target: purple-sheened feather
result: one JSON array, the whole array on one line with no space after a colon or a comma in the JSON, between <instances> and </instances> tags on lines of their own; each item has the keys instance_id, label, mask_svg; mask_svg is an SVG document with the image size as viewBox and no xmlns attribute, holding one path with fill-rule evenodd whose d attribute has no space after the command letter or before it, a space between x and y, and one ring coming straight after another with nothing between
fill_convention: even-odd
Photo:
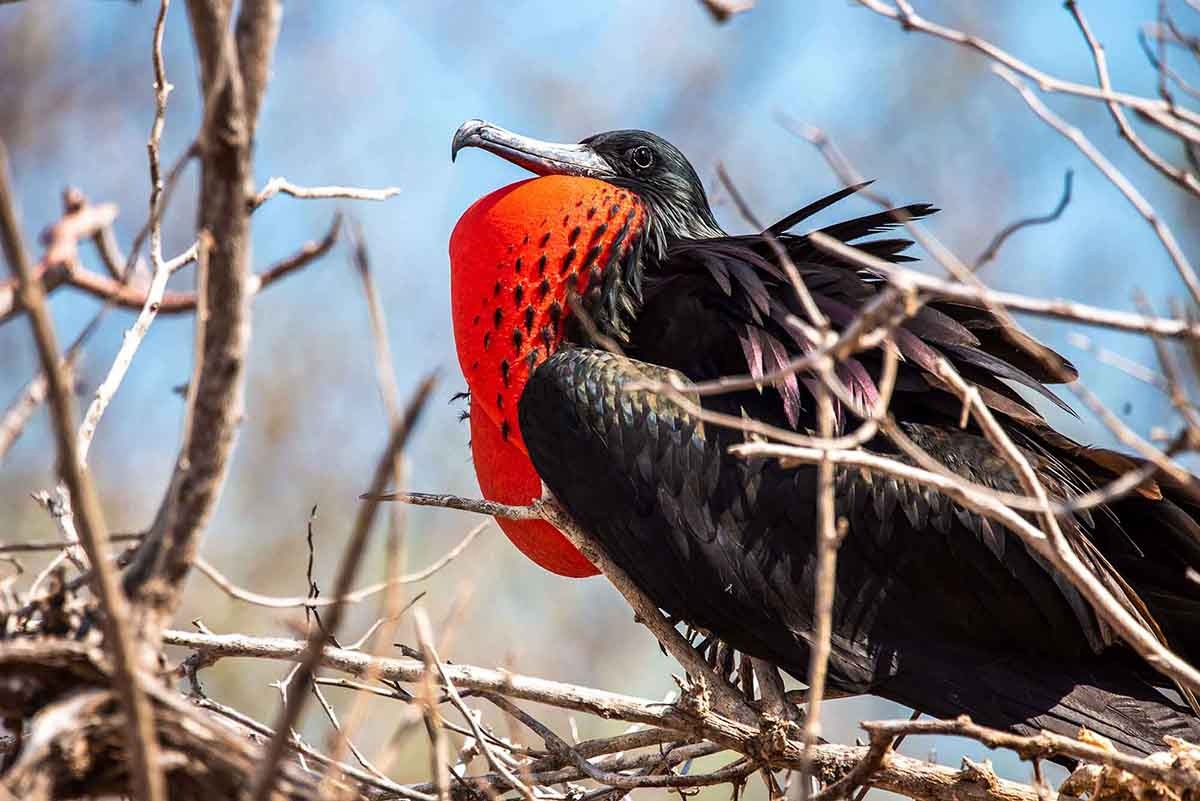
<instances>
[{"instance_id":1,"label":"purple-sheened feather","mask_svg":"<svg viewBox=\"0 0 1200 801\"><path fill-rule=\"evenodd\" d=\"M849 325L857 315L856 311L850 307L822 294L813 294L813 299L818 308L835 324L843 327Z\"/></svg>"},{"instance_id":2,"label":"purple-sheened feather","mask_svg":"<svg viewBox=\"0 0 1200 801\"><path fill-rule=\"evenodd\" d=\"M880 398L878 387L873 379L858 359L848 358L839 362L836 367L836 372L840 379L867 410L873 408Z\"/></svg>"},{"instance_id":3,"label":"purple-sheened feather","mask_svg":"<svg viewBox=\"0 0 1200 801\"><path fill-rule=\"evenodd\" d=\"M801 405L799 385L796 375L792 373L777 381L773 385L779 393L784 405L784 410L790 424L794 427L798 424ZM765 346L763 357L765 372L773 372L784 369L790 360L786 347L775 337L767 333L762 333Z\"/></svg>"},{"instance_id":4,"label":"purple-sheened feather","mask_svg":"<svg viewBox=\"0 0 1200 801\"><path fill-rule=\"evenodd\" d=\"M1011 380L1034 390L1068 413L1075 414L1070 406L1063 401L1041 382L1022 370L999 358L979 349L969 347L947 346L947 351L962 361L987 371L998 377Z\"/></svg>"},{"instance_id":5,"label":"purple-sheened feather","mask_svg":"<svg viewBox=\"0 0 1200 801\"><path fill-rule=\"evenodd\" d=\"M778 301L773 300L770 317L788 336L802 354L807 353L814 348L812 344L798 327L789 322L788 318L793 314L791 310Z\"/></svg>"},{"instance_id":6,"label":"purple-sheened feather","mask_svg":"<svg viewBox=\"0 0 1200 801\"><path fill-rule=\"evenodd\" d=\"M729 266L732 276L738 283L755 309L761 314L770 314L770 294L761 279L752 268L743 262L737 261L730 261Z\"/></svg>"},{"instance_id":7,"label":"purple-sheened feather","mask_svg":"<svg viewBox=\"0 0 1200 801\"><path fill-rule=\"evenodd\" d=\"M760 380L763 374L763 353L762 344L759 339L760 329L750 324L745 324L743 333L738 334L738 338L745 356L749 373L756 381Z\"/></svg>"},{"instance_id":8,"label":"purple-sheened feather","mask_svg":"<svg viewBox=\"0 0 1200 801\"><path fill-rule=\"evenodd\" d=\"M969 329L948 315L930 306L924 306L909 320L905 323L905 327L921 338L942 345L954 345L972 347L979 345L980 341Z\"/></svg>"},{"instance_id":9,"label":"purple-sheened feather","mask_svg":"<svg viewBox=\"0 0 1200 801\"><path fill-rule=\"evenodd\" d=\"M893 332L892 339L903 357L923 369L932 373L936 370L937 359L942 355L935 349L903 327L898 327Z\"/></svg>"},{"instance_id":10,"label":"purple-sheened feather","mask_svg":"<svg viewBox=\"0 0 1200 801\"><path fill-rule=\"evenodd\" d=\"M721 259L713 257L705 257L703 261L713 279L722 290L726 296L732 295L732 286L728 270Z\"/></svg>"}]
</instances>

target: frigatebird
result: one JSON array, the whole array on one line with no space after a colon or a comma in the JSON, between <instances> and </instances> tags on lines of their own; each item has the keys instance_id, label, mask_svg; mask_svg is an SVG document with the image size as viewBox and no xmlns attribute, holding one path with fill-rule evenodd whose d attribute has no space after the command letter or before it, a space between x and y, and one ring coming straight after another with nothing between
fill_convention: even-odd
<instances>
[{"instance_id":1,"label":"frigatebird","mask_svg":"<svg viewBox=\"0 0 1200 801\"><path fill-rule=\"evenodd\" d=\"M619 129L569 145L544 142L471 119L453 136L452 155L469 146L489 151L538 175L479 199L463 216L451 237L453 319L459 359L469 386L472 445L480 485L488 498L525 503L546 487L614 562L668 615L803 679L807 670L813 628L817 490L816 467L730 454L746 432L705 423L646 382L672 375L683 383L749 374L759 386L698 398L704 409L811 435L818 427L815 378L805 372L772 379L789 361L814 347L797 322L807 317L775 248L783 248L821 313L840 331L888 285L879 273L817 247L794 228L862 187L846 187L810 204L754 235L729 235L718 225L696 171L677 148L650 132ZM1200 739L1194 699L1142 662L1070 584L1015 534L926 486L853 468L836 472L836 513L847 524L838 559L828 680L837 693L878 695L942 718L966 713L979 723L1029 734L1043 729L1074 736L1083 726L1135 754L1164 749L1164 734ZM1048 386L1076 376L1069 362L1014 330L980 304L931 295L881 343L900 358L890 410L903 434L956 475L1001 492L1022 493L1013 471L973 421L963 425L961 400L937 373L938 359L946 359L980 394L1060 506L1142 465L1130 456L1077 443L1053 429L1019 386L1063 406ZM1082 561L1173 650L1194 661L1200 650L1200 496L1191 484L1158 474L1108 504L1062 512L1059 525ZM885 234L904 218L923 218L937 209L916 203L823 226L819 231L889 263L907 262L910 241ZM502 521L512 541L539 564L566 576L596 572L559 532L543 522ZM851 354L836 366L849 397L835 403L838 434L878 400L883 350ZM861 447L903 461L912 459L881 433Z\"/></svg>"}]
</instances>

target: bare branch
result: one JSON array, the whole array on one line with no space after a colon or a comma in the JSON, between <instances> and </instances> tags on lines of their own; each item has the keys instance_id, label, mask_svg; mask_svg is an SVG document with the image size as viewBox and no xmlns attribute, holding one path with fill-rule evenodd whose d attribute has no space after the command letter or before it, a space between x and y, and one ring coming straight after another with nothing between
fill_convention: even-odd
<instances>
[{"instance_id":1,"label":"bare branch","mask_svg":"<svg viewBox=\"0 0 1200 801\"><path fill-rule=\"evenodd\" d=\"M22 433L36 410L46 399L48 388L48 380L45 372L39 372L25 387L0 418L0 462ZM104 313L101 309L77 336L68 348L63 358L63 365L66 385L75 388L75 366L82 352L83 346L98 329Z\"/></svg>"},{"instance_id":2,"label":"bare branch","mask_svg":"<svg viewBox=\"0 0 1200 801\"><path fill-rule=\"evenodd\" d=\"M935 23L920 16L903 0L892 6L880 0L856 0L860 5L879 15L896 20L905 30L925 33L980 53L1000 66L1019 74L1034 82L1042 92L1067 94L1109 102L1115 102L1140 112L1155 120L1169 119L1176 112L1193 124L1200 123L1200 115L1180 109L1161 99L1153 99L1126 93L1108 91L1092 86L1059 79L1023 62L992 43L978 37Z\"/></svg>"},{"instance_id":3,"label":"bare branch","mask_svg":"<svg viewBox=\"0 0 1200 801\"><path fill-rule=\"evenodd\" d=\"M50 411L56 437L58 470L70 493L82 544L93 566L93 586L103 608L105 630L115 669L114 684L129 721L128 745L133 765L133 782L138 795L147 801L166 801L165 787L159 764L158 751L149 705L142 691L138 676L140 660L130 628L127 603L120 590L115 572L107 560L109 542L99 499L88 473L80 462L74 439L75 428L70 386L61 361L55 334L41 287L28 260L20 235L11 194L6 150L0 142L0 241L6 258L17 277L22 307L27 311L48 386Z\"/></svg>"},{"instance_id":4,"label":"bare branch","mask_svg":"<svg viewBox=\"0 0 1200 801\"><path fill-rule=\"evenodd\" d=\"M996 234L971 267L973 272L977 272L998 255L1000 249L1010 237L1024 228L1052 223L1059 219L1070 202L1072 193L1073 171L1067 170L1064 176L1063 189L1059 202L1053 210L1047 214L1022 218L1007 225Z\"/></svg>"},{"instance_id":5,"label":"bare branch","mask_svg":"<svg viewBox=\"0 0 1200 801\"><path fill-rule=\"evenodd\" d=\"M605 719L618 719L670 729L688 737L707 737L718 745L745 753L762 752L765 739L757 727L740 724L709 712L685 711L678 706L510 673L460 664L446 664L443 669L458 688L476 690L597 715ZM1032 787L996 778L989 784L979 784L977 775L889 753L871 779L872 786L931 801L1044 801ZM163 642L197 650L213 658L241 657L296 661L306 650L305 640L166 631ZM327 646L320 655L323 666L357 676L365 674L374 662L380 679L419 683L425 674L423 663L413 659L387 659ZM831 783L849 772L867 756L868 748L818 743L812 750L813 772ZM803 750L799 742L788 740L768 761L775 767L797 767Z\"/></svg>"},{"instance_id":6,"label":"bare branch","mask_svg":"<svg viewBox=\"0 0 1200 801\"><path fill-rule=\"evenodd\" d=\"M474 528L454 547L426 568L414 573L398 576L360 588L337 597L294 596L290 597L265 595L237 586L201 556L196 557L195 568L224 592L234 598L257 606L280 609L287 608L323 608L341 604L354 604L385 591L391 587L424 581L449 564L468 548L478 535L488 528L490 521L485 521Z\"/></svg>"},{"instance_id":7,"label":"bare branch","mask_svg":"<svg viewBox=\"0 0 1200 801\"><path fill-rule=\"evenodd\" d=\"M1141 157L1155 169L1181 187L1195 195L1200 195L1200 181L1190 172L1175 167L1148 146L1136 133L1126 118L1118 102L1109 98L1105 103L1118 128L1119 133ZM1111 83L1104 49L1093 35L1080 8L1075 0L1066 0L1064 5L1075 21L1091 53L1101 91L1111 93ZM1177 108L1168 99L1173 113ZM1165 61L1159 64L1165 67Z\"/></svg>"},{"instance_id":8,"label":"bare branch","mask_svg":"<svg viewBox=\"0 0 1200 801\"><path fill-rule=\"evenodd\" d=\"M1136 188L1095 146L1079 129L1069 124L1053 112L1010 70L997 66L995 72L1013 87L1036 115L1076 146L1125 197L1138 213L1154 231L1180 275L1196 303L1200 305L1200 279L1180 247L1171 229L1154 208Z\"/></svg>"},{"instance_id":9,"label":"bare branch","mask_svg":"<svg viewBox=\"0 0 1200 801\"><path fill-rule=\"evenodd\" d=\"M282 177L272 177L262 190L253 197L250 202L251 210L256 209L272 197L280 193L303 199L334 199L341 198L359 200L384 201L401 193L399 187L392 186L379 189L375 189L347 186L326 186L306 187L297 185Z\"/></svg>"},{"instance_id":10,"label":"bare branch","mask_svg":"<svg viewBox=\"0 0 1200 801\"><path fill-rule=\"evenodd\" d=\"M289 686L287 701L281 711L260 770L252 784L250 798L254 801L265 801L269 796L277 767L286 752L288 734L298 719L316 668L320 664L322 650L326 637L336 633L345 610L345 603L334 603L322 626L313 627L306 652L300 663L300 669ZM434 383L432 378L427 378L419 386L409 402L404 416L398 425L394 426L388 443L375 469L371 486L373 495L379 493L391 474L395 457L402 451L417 421ZM340 599L349 594L366 548L368 537L378 503L368 501L361 505L335 580L334 597Z\"/></svg>"},{"instance_id":11,"label":"bare branch","mask_svg":"<svg viewBox=\"0 0 1200 801\"><path fill-rule=\"evenodd\" d=\"M817 506L815 523L817 548L813 619L814 623L807 684L808 691L803 732L804 750L799 772L800 801L808 801L811 770L809 756L814 745L819 741L821 732L820 715L831 648L833 607L836 583L836 567L837 553L841 542L835 508L834 465L827 457L818 462L817 487ZM817 390L818 419L821 437L828 439L834 434L834 412L829 391L824 383L818 383Z\"/></svg>"}]
</instances>

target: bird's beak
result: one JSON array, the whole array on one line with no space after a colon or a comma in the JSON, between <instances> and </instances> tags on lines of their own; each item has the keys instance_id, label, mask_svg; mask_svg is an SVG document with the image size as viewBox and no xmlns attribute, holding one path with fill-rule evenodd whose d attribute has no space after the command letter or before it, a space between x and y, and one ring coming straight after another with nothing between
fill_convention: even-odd
<instances>
[{"instance_id":1,"label":"bird's beak","mask_svg":"<svg viewBox=\"0 0 1200 801\"><path fill-rule=\"evenodd\" d=\"M469 147L481 148L538 175L566 175L599 178L610 177L615 173L607 162L591 148L582 144L564 144L543 141L520 135L478 119L471 119L462 124L453 137L451 155L453 161L461 149Z\"/></svg>"}]
</instances>

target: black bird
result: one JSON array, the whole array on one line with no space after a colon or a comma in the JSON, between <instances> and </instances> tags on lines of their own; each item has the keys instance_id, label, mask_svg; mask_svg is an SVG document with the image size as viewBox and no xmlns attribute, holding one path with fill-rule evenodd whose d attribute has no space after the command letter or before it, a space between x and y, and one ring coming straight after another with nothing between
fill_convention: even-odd
<instances>
[{"instance_id":1,"label":"black bird","mask_svg":"<svg viewBox=\"0 0 1200 801\"><path fill-rule=\"evenodd\" d=\"M651 132L614 130L569 146L540 142L473 119L456 132L453 148L480 147L541 175L571 176L611 187L616 218L626 226L581 278L581 315L570 315L566 280L548 293L567 318L528 359L529 371L516 376L503 361L504 387L518 398L519 437L504 417L503 438L522 442L539 477L616 563L667 613L803 680L807 674L814 607L816 468L729 454L744 432L702 423L666 398L629 384L670 369L692 383L735 374L766 375L812 347L788 318L808 319L765 236L727 234L718 226L696 172L679 150ZM879 695L942 718L966 713L979 723L1029 734L1043 729L1074 736L1082 725L1137 755L1164 749L1164 734L1200 740L1195 703L1126 647L1073 587L1012 533L930 489L852 468L836 473L837 514L849 523L838 559L829 683L837 693ZM931 297L885 344L902 358L890 409L904 433L954 474L1004 492L1022 493L1016 477L973 422L960 428L961 403L933 370L943 357L973 384L1031 463L1052 499L1066 502L1142 465L1132 457L1079 444L1054 431L1015 385L1065 405L1045 386L1075 377L1070 363L1024 338L977 304ZM1200 568L1200 495L1192 488L1158 475L1116 502L1062 516L1061 525L1074 550L1120 600L1184 658L1200 658L1200 586L1187 573ZM795 265L818 308L839 330L888 285L880 276L823 252L793 228L862 187L849 187L816 201L768 228ZM813 378L801 373L762 388L702 397L703 408L809 434L818 430ZM902 215L919 219L937 210L917 203L825 226L821 232L892 263L907 262L908 240L884 236ZM836 371L861 410L878 399L882 356L876 349L844 360ZM528 262L557 255L552 241L525 233ZM865 449L909 462L891 440L877 435ZM610 233L593 207L578 238ZM855 427L854 405L837 404L838 432ZM501 354L496 346L471 365L481 376ZM595 334L619 345L623 356L595 347ZM573 278L577 267L566 255L562 269Z\"/></svg>"}]
</instances>

